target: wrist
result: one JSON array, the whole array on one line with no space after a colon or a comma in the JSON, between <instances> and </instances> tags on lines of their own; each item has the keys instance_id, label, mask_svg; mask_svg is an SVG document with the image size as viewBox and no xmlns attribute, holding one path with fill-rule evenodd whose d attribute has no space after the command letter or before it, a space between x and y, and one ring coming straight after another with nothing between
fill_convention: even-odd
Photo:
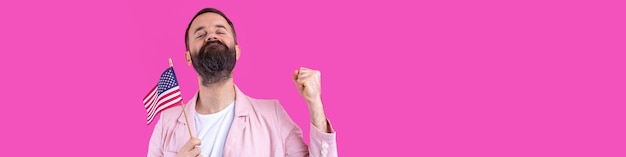
<instances>
[{"instance_id":1,"label":"wrist","mask_svg":"<svg viewBox=\"0 0 626 157\"><path fill-rule=\"evenodd\" d=\"M307 99L305 99L306 102L310 109L311 108L321 108L323 106L321 98L317 97L319 98Z\"/></svg>"},{"instance_id":2,"label":"wrist","mask_svg":"<svg viewBox=\"0 0 626 157\"><path fill-rule=\"evenodd\" d=\"M323 106L321 102L317 102L319 103L309 103L310 120L311 122L319 131L324 132L329 132L328 129L328 124L327 119L325 115L325 110L324 112Z\"/></svg>"}]
</instances>

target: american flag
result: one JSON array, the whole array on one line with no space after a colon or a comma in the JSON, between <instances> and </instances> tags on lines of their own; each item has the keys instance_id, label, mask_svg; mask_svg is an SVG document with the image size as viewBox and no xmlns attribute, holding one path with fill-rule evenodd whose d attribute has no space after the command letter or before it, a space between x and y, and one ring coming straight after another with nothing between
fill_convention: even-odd
<instances>
[{"instance_id":1,"label":"american flag","mask_svg":"<svg viewBox=\"0 0 626 157\"><path fill-rule=\"evenodd\" d=\"M152 88L147 96L143 100L143 102L148 114L147 119L147 124L149 125L157 114L164 110L173 106L174 104L182 102L182 98L174 71L173 67L170 67L164 72L162 74L159 81L156 86Z\"/></svg>"}]
</instances>

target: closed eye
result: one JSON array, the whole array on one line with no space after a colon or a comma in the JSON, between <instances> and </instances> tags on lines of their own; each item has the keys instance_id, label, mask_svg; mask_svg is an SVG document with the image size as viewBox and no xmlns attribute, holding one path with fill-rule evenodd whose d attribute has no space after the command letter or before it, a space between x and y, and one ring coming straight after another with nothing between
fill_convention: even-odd
<instances>
[{"instance_id":1,"label":"closed eye","mask_svg":"<svg viewBox=\"0 0 626 157\"><path fill-rule=\"evenodd\" d=\"M195 38L197 39L202 38L206 36L206 34L202 34L200 35L199 35Z\"/></svg>"}]
</instances>

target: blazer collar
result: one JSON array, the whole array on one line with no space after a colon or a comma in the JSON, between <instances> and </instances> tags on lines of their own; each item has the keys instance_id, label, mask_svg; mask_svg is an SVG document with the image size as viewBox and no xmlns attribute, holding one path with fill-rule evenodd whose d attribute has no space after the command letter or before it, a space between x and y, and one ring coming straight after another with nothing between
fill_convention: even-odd
<instances>
[{"instance_id":1,"label":"blazer collar","mask_svg":"<svg viewBox=\"0 0 626 157\"><path fill-rule=\"evenodd\" d=\"M234 87L236 92L235 99L235 118L240 117L246 117L248 116L250 112L252 107L251 105L250 98L246 95L235 85ZM197 99L199 95L197 91L193 98L186 103L184 107L185 110L189 120L190 126L193 132L194 130L195 132L195 117L196 109L195 111ZM185 123L185 118L183 113L181 113L178 119L179 122L184 123Z\"/></svg>"}]
</instances>

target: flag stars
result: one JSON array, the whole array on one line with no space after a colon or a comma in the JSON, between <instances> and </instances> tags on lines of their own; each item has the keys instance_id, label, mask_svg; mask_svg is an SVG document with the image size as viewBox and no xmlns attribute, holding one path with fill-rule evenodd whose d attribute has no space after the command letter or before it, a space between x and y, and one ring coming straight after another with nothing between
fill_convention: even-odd
<instances>
[{"instance_id":1,"label":"flag stars","mask_svg":"<svg viewBox=\"0 0 626 157\"><path fill-rule=\"evenodd\" d=\"M158 93L160 94L171 88L178 86L178 83L176 82L176 78L172 68L170 68L166 70L162 75L159 82L158 83Z\"/></svg>"}]
</instances>

